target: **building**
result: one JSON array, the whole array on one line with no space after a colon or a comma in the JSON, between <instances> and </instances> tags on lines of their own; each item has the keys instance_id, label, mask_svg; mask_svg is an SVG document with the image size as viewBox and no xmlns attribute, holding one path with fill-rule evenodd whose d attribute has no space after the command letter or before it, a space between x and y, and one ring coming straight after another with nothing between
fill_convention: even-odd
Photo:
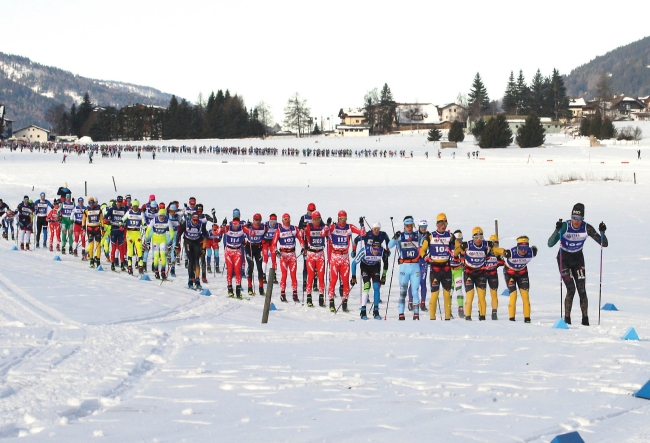
<instances>
[{"instance_id":1,"label":"building","mask_svg":"<svg viewBox=\"0 0 650 443\"><path fill-rule=\"evenodd\" d=\"M368 137L370 134L370 125L336 125L336 135L343 137Z\"/></svg>"},{"instance_id":2,"label":"building","mask_svg":"<svg viewBox=\"0 0 650 443\"><path fill-rule=\"evenodd\" d=\"M540 122L544 129L546 134L560 133L562 125L560 121L554 121L548 117L541 117ZM522 126L528 116L506 116L506 119L512 133L516 136L517 133L520 126Z\"/></svg>"},{"instance_id":3,"label":"building","mask_svg":"<svg viewBox=\"0 0 650 443\"><path fill-rule=\"evenodd\" d=\"M341 108L339 112L338 116L341 120L341 125L346 125L350 126L357 125L367 125L368 121L366 115L366 110L363 108Z\"/></svg>"},{"instance_id":4,"label":"building","mask_svg":"<svg viewBox=\"0 0 650 443\"><path fill-rule=\"evenodd\" d=\"M430 129L434 128L439 129L444 126L439 114L437 106L429 103L402 103L396 104L394 120L394 129L401 131L423 129Z\"/></svg>"},{"instance_id":5,"label":"building","mask_svg":"<svg viewBox=\"0 0 650 443\"><path fill-rule=\"evenodd\" d=\"M9 119L4 118L4 123L5 125L3 130L0 134L0 139L7 139L12 137L13 135L13 125L14 121Z\"/></svg>"},{"instance_id":6,"label":"building","mask_svg":"<svg viewBox=\"0 0 650 443\"><path fill-rule=\"evenodd\" d=\"M30 125L30 126L17 130L13 133L14 138L26 140L32 142L48 142L49 136L50 131L47 130L34 125Z\"/></svg>"},{"instance_id":7,"label":"building","mask_svg":"<svg viewBox=\"0 0 650 443\"><path fill-rule=\"evenodd\" d=\"M439 118L442 122L448 122L459 121L464 122L466 118L466 109L462 106L458 104L454 103L450 103L442 106L435 106L438 110Z\"/></svg>"},{"instance_id":8,"label":"building","mask_svg":"<svg viewBox=\"0 0 650 443\"><path fill-rule=\"evenodd\" d=\"M646 104L642 100L635 98L629 97L622 95L613 100L610 105L609 109L611 117L616 120L623 119L632 119L631 113L636 112L643 112L646 108Z\"/></svg>"},{"instance_id":9,"label":"building","mask_svg":"<svg viewBox=\"0 0 650 443\"><path fill-rule=\"evenodd\" d=\"M583 115L583 109L586 104L584 98L569 98L569 111L571 112L572 120L576 120L576 121L581 119Z\"/></svg>"}]
</instances>

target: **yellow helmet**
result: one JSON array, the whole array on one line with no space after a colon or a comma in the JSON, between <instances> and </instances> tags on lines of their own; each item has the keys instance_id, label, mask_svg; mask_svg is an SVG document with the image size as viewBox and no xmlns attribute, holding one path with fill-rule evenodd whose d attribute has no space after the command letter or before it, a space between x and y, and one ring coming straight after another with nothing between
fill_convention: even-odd
<instances>
[{"instance_id":1,"label":"yellow helmet","mask_svg":"<svg viewBox=\"0 0 650 443\"><path fill-rule=\"evenodd\" d=\"M529 237L524 235L517 238L517 244L528 244L529 242Z\"/></svg>"},{"instance_id":2,"label":"yellow helmet","mask_svg":"<svg viewBox=\"0 0 650 443\"><path fill-rule=\"evenodd\" d=\"M479 235L479 236L483 236L483 232L482 228L477 226L478 227L473 228L472 231L472 237Z\"/></svg>"},{"instance_id":3,"label":"yellow helmet","mask_svg":"<svg viewBox=\"0 0 650 443\"><path fill-rule=\"evenodd\" d=\"M440 221L447 221L447 217L445 213L439 213L436 220L437 222Z\"/></svg>"},{"instance_id":4,"label":"yellow helmet","mask_svg":"<svg viewBox=\"0 0 650 443\"><path fill-rule=\"evenodd\" d=\"M489 241L494 242L498 242L499 240L496 234L492 234L489 239Z\"/></svg>"}]
</instances>

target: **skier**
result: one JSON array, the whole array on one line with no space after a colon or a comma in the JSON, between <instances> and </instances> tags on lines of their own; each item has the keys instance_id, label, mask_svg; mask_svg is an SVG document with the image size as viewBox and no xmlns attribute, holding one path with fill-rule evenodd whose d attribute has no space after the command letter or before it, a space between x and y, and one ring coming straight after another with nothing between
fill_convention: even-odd
<instances>
[{"instance_id":1,"label":"skier","mask_svg":"<svg viewBox=\"0 0 650 443\"><path fill-rule=\"evenodd\" d=\"M168 209L168 218L171 225L173 229L174 236L173 237L172 244L170 247L170 258L171 258L170 275L175 278L175 266L180 258L176 255L180 253L180 240L178 234L178 230L181 223L181 218L179 213L178 215L178 202L174 200L170 205Z\"/></svg>"},{"instance_id":2,"label":"skier","mask_svg":"<svg viewBox=\"0 0 650 443\"><path fill-rule=\"evenodd\" d=\"M239 218L234 218L230 223L224 218L219 234L224 236L224 255L227 272L227 283L228 295L232 298L236 296L239 300L242 298L241 290L242 268L242 249L245 232L244 234ZM235 275L236 289L233 293L232 281L233 275Z\"/></svg>"},{"instance_id":3,"label":"skier","mask_svg":"<svg viewBox=\"0 0 650 443\"><path fill-rule=\"evenodd\" d=\"M123 220L127 212L126 207L122 205L124 200L122 196L117 196L115 204L108 209L105 215L104 223L111 225L110 241L111 245L110 259L111 263L111 270L115 271L117 266L121 266L121 271L126 271L125 248L125 244ZM119 252L120 261L116 256L116 252Z\"/></svg>"},{"instance_id":4,"label":"skier","mask_svg":"<svg viewBox=\"0 0 650 443\"><path fill-rule=\"evenodd\" d=\"M316 275L318 279L319 306L324 307L325 303L324 298L325 285L324 281L325 269L325 257L324 253L328 232L328 228L322 221L320 213L317 210L310 213L312 220L306 223L304 230L304 240L307 271L307 305L313 308L312 293L312 288Z\"/></svg>"},{"instance_id":5,"label":"skier","mask_svg":"<svg viewBox=\"0 0 650 443\"><path fill-rule=\"evenodd\" d=\"M342 308L344 312L348 312L348 308L347 303L350 290L350 269L349 252L352 234L364 235L365 231L347 223L347 212L341 209L338 213L338 222L329 226L328 260L330 271L330 277L328 292L330 311L336 312L334 301L334 290L338 278L343 286L343 295Z\"/></svg>"},{"instance_id":6,"label":"skier","mask_svg":"<svg viewBox=\"0 0 650 443\"><path fill-rule=\"evenodd\" d=\"M165 209L160 209L156 217L147 228L146 235L152 246L153 255L152 266L156 279L167 280L166 272L167 260L167 249L173 240L173 228L170 223Z\"/></svg>"},{"instance_id":7,"label":"skier","mask_svg":"<svg viewBox=\"0 0 650 443\"><path fill-rule=\"evenodd\" d=\"M465 318L464 309L463 281L464 265L464 254L457 255L453 252L455 248L455 243L450 245L452 250L452 254L449 263L451 268L452 284L452 288L456 296L458 307L458 312L459 318ZM456 241L463 242L463 235L461 230L457 230L453 232ZM450 292L450 298L452 295L450 290Z\"/></svg>"},{"instance_id":8,"label":"skier","mask_svg":"<svg viewBox=\"0 0 650 443\"><path fill-rule=\"evenodd\" d=\"M426 303L427 287L427 276L429 265L422 256L419 260L420 270L420 311L427 311ZM418 245L421 249L424 241L428 237L429 233L427 229L428 227L428 220L423 219L418 222ZM409 300L408 305L408 310L413 311L413 299L412 288L409 286L408 295ZM435 312L434 314L433 313L435 319Z\"/></svg>"},{"instance_id":9,"label":"skier","mask_svg":"<svg viewBox=\"0 0 650 443\"><path fill-rule=\"evenodd\" d=\"M565 323L571 324L571 311L576 288L580 299L580 306L582 314L582 325L589 326L588 311L588 301L585 284L585 264L582 250L587 237L591 238L603 247L608 247L608 240L605 235L606 227L604 221L599 224L600 234L589 224L584 221L585 206L581 203L576 203L573 208L570 222L561 220L556 223L556 228L548 241L548 246L552 247L560 240L560 248L558 252L557 259L561 277L567 289L565 301Z\"/></svg>"},{"instance_id":10,"label":"skier","mask_svg":"<svg viewBox=\"0 0 650 443\"><path fill-rule=\"evenodd\" d=\"M111 244L110 239L111 237L112 225L104 223L103 228L103 232L101 240L101 249L103 250L106 260L110 262L110 256ZM107 219L107 215L108 209L112 207L115 203L115 201L110 199L109 204L104 203L100 205L100 207L104 221L108 220Z\"/></svg>"},{"instance_id":11,"label":"skier","mask_svg":"<svg viewBox=\"0 0 650 443\"><path fill-rule=\"evenodd\" d=\"M39 200L35 203L36 229L36 249L40 248L40 237L43 232L43 247L46 248L47 238L47 224L46 217L47 219L48 208L54 208L51 202L45 198L46 194L43 192L41 192Z\"/></svg>"},{"instance_id":12,"label":"skier","mask_svg":"<svg viewBox=\"0 0 650 443\"><path fill-rule=\"evenodd\" d=\"M263 243L263 248L264 270L263 279L265 284L267 282L266 278L267 268L269 257L271 258L271 265L272 269L277 269L276 260L276 255L271 253L271 248L272 242L275 232L277 228L277 215L273 213L269 216L269 220L265 224L266 228L266 232L264 236ZM277 275L273 274L275 275L273 283L277 283Z\"/></svg>"},{"instance_id":13,"label":"skier","mask_svg":"<svg viewBox=\"0 0 650 443\"><path fill-rule=\"evenodd\" d=\"M297 274L296 239L304 249L304 243L299 229L291 224L290 214L286 213L282 215L282 221L275 233L272 243L272 253L276 253L280 260L281 277L280 281L281 301L287 302L286 295L286 283L288 274L291 273L291 280L293 295L293 301L298 303L297 286Z\"/></svg>"},{"instance_id":14,"label":"skier","mask_svg":"<svg viewBox=\"0 0 650 443\"><path fill-rule=\"evenodd\" d=\"M66 194L65 200L60 203L60 208L62 239L61 250L62 254L66 254L66 243L69 247L69 254L72 255L73 251L73 229L72 212L74 211L75 205L71 198L71 194Z\"/></svg>"},{"instance_id":15,"label":"skier","mask_svg":"<svg viewBox=\"0 0 650 443\"><path fill-rule=\"evenodd\" d=\"M249 296L254 294L253 289L253 278L254 266L257 265L258 275L258 279L260 295L264 295L263 280L262 253L262 242L263 238L266 233L266 227L262 223L262 218L261 214L257 213L253 217L253 222L251 226L242 228L247 237L247 242L245 248L246 258L248 266L247 280L248 284L248 292Z\"/></svg>"},{"instance_id":16,"label":"skier","mask_svg":"<svg viewBox=\"0 0 650 443\"><path fill-rule=\"evenodd\" d=\"M86 241L86 236L82 224L83 218L86 208L84 205L84 199L81 197L79 197L77 203L78 203L73 210L72 214L72 218L74 222L73 232L75 245L74 248L74 256L77 257L78 255L77 250L80 242L82 246L82 261L87 260Z\"/></svg>"},{"instance_id":17,"label":"skier","mask_svg":"<svg viewBox=\"0 0 650 443\"><path fill-rule=\"evenodd\" d=\"M122 220L122 224L126 231L127 257L128 273L133 275L133 269L136 265L140 274L143 274L143 260L142 256L143 252L141 232L144 222L144 218L139 201L136 199L131 202L131 208L127 211Z\"/></svg>"},{"instance_id":18,"label":"skier","mask_svg":"<svg viewBox=\"0 0 650 443\"><path fill-rule=\"evenodd\" d=\"M517 238L517 245L509 250L504 250L505 264L503 271L505 280L510 294L509 307L509 321L515 321L517 294L517 286L522 298L525 323L531 323L530 316L531 311L529 297L529 281L527 265L537 254L537 246L529 247L529 238L526 236L521 236Z\"/></svg>"},{"instance_id":19,"label":"skier","mask_svg":"<svg viewBox=\"0 0 650 443\"><path fill-rule=\"evenodd\" d=\"M2 223L2 237L6 240L8 240L8 231L9 225L11 228L12 240L14 240L14 236L13 219L12 220L13 213L5 202L0 198L0 219Z\"/></svg>"},{"instance_id":20,"label":"skier","mask_svg":"<svg viewBox=\"0 0 650 443\"><path fill-rule=\"evenodd\" d=\"M183 235L185 252L189 262L188 267L188 288L198 290L202 288L199 280L200 270L199 260L201 252L204 247L207 234L206 229L204 224L200 222L198 214L193 214L179 225L178 236Z\"/></svg>"},{"instance_id":21,"label":"skier","mask_svg":"<svg viewBox=\"0 0 650 443\"><path fill-rule=\"evenodd\" d=\"M454 235L447 229L448 223L446 214L442 213L437 215L436 230L428 234L424 240L420 249L420 255L431 268L430 282L431 286L431 296L429 309L430 320L436 320L436 306L439 297L440 285L443 289L443 302L446 322L451 319L451 297L452 277L450 261L452 254L452 248L456 240ZM426 286L426 282L421 284Z\"/></svg>"},{"instance_id":22,"label":"skier","mask_svg":"<svg viewBox=\"0 0 650 443\"><path fill-rule=\"evenodd\" d=\"M48 229L49 245L49 251L53 251L53 242L56 247L56 251L60 251L61 232L61 228L59 212L59 205L55 199L54 207L48 213L46 219Z\"/></svg>"},{"instance_id":23,"label":"skier","mask_svg":"<svg viewBox=\"0 0 650 443\"><path fill-rule=\"evenodd\" d=\"M209 221L215 224L216 220L212 217L211 217L203 212L204 209L203 204L198 203L200 204L196 204L196 212L199 216L199 220L206 226L206 233L207 231L207 222ZM206 264L206 249L203 247L202 252L200 259L201 273L203 283L207 283Z\"/></svg>"},{"instance_id":24,"label":"skier","mask_svg":"<svg viewBox=\"0 0 650 443\"><path fill-rule=\"evenodd\" d=\"M88 207L85 209L82 221L82 225L86 231L88 236L88 250L90 258L90 267L93 268L100 265L101 244L102 234L102 227L104 223L102 211L94 197L90 197L88 201Z\"/></svg>"},{"instance_id":25,"label":"skier","mask_svg":"<svg viewBox=\"0 0 650 443\"><path fill-rule=\"evenodd\" d=\"M144 217L143 231L148 227L155 218L158 212L159 208L154 195L150 195L150 200L143 215ZM146 238L146 237L142 231L143 243L143 257L142 262L143 272L147 272L147 262L150 245Z\"/></svg>"},{"instance_id":26,"label":"skier","mask_svg":"<svg viewBox=\"0 0 650 443\"><path fill-rule=\"evenodd\" d=\"M33 219L36 208L34 204L30 202L29 196L25 195L22 202L17 206L16 213L18 218L17 223L18 233L21 251L24 249L29 250L31 246L29 246L31 234L33 230Z\"/></svg>"},{"instance_id":27,"label":"skier","mask_svg":"<svg viewBox=\"0 0 650 443\"><path fill-rule=\"evenodd\" d=\"M504 266L504 260L502 256L495 254L494 250L491 250L487 257L482 271L486 274L487 283L490 289L492 314L491 315L492 320L498 320L497 312L498 308L498 275L497 271L500 266ZM492 234L489 239L493 246L494 247L499 247L499 241L496 234Z\"/></svg>"},{"instance_id":28,"label":"skier","mask_svg":"<svg viewBox=\"0 0 650 443\"><path fill-rule=\"evenodd\" d=\"M419 320L419 309L420 305L419 300L420 269L419 260L420 255L419 247L418 234L414 230L415 223L412 216L408 215L403 219L404 227L404 232L397 231L393 237L389 244L389 248L395 247L399 256L400 274L399 278L400 290L400 296L398 304L398 316L399 320L405 320L404 309L409 283L411 285L414 303L413 308L414 313L413 320Z\"/></svg>"},{"instance_id":29,"label":"skier","mask_svg":"<svg viewBox=\"0 0 650 443\"><path fill-rule=\"evenodd\" d=\"M380 293L381 282L380 271L381 264L383 260L385 250L381 244L385 242L387 248L390 241L388 235L382 230L379 221L372 224L372 230L362 236L355 237L355 248L358 241L363 241L364 245L362 250L358 253L353 248L353 254L351 286L353 286L357 283L356 274L356 264L360 263L363 285L360 315L361 319L367 319L366 307L372 282L374 299L373 304L373 318L381 320L379 313Z\"/></svg>"},{"instance_id":30,"label":"skier","mask_svg":"<svg viewBox=\"0 0 650 443\"><path fill-rule=\"evenodd\" d=\"M298 229L303 232L307 224L311 222L313 217L313 213L316 209L316 205L313 203L309 203L307 208L307 212L301 218L298 225ZM307 258L305 254L303 257L303 292L307 291L306 290L307 274L308 274L306 262ZM318 290L315 287L314 290Z\"/></svg>"},{"instance_id":31,"label":"skier","mask_svg":"<svg viewBox=\"0 0 650 443\"><path fill-rule=\"evenodd\" d=\"M208 233L208 237L206 242L207 260L207 272L210 273L212 272L211 267L212 255L214 255L215 267L215 272L220 272L219 265L219 244L221 240L222 236L220 234L220 227L215 222L212 226L211 231Z\"/></svg>"}]
</instances>

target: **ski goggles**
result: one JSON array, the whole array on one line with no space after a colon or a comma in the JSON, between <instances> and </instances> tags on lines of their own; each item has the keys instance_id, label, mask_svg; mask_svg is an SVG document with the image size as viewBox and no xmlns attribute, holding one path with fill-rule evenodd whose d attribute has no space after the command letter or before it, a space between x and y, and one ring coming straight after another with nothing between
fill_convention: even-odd
<instances>
[{"instance_id":1,"label":"ski goggles","mask_svg":"<svg viewBox=\"0 0 650 443\"><path fill-rule=\"evenodd\" d=\"M43 191L40 195L41 198L45 198L46 195Z\"/></svg>"},{"instance_id":2,"label":"ski goggles","mask_svg":"<svg viewBox=\"0 0 650 443\"><path fill-rule=\"evenodd\" d=\"M277 225L277 221L275 220L269 220L269 222L268 222L271 227L275 227Z\"/></svg>"},{"instance_id":3,"label":"ski goggles","mask_svg":"<svg viewBox=\"0 0 650 443\"><path fill-rule=\"evenodd\" d=\"M447 224L447 220L446 219L444 220L439 220L435 223L438 225L442 225L445 224L445 225Z\"/></svg>"},{"instance_id":4,"label":"ski goggles","mask_svg":"<svg viewBox=\"0 0 650 443\"><path fill-rule=\"evenodd\" d=\"M517 249L521 254L525 254L528 250L529 248L528 243L517 244Z\"/></svg>"},{"instance_id":5,"label":"ski goggles","mask_svg":"<svg viewBox=\"0 0 650 443\"><path fill-rule=\"evenodd\" d=\"M473 234L472 238L475 239L479 239L483 240L484 238L484 236L482 232L477 232L479 233Z\"/></svg>"},{"instance_id":6,"label":"ski goggles","mask_svg":"<svg viewBox=\"0 0 650 443\"><path fill-rule=\"evenodd\" d=\"M585 218L580 216L574 215L571 216L572 220L581 221L585 220L583 219Z\"/></svg>"}]
</instances>

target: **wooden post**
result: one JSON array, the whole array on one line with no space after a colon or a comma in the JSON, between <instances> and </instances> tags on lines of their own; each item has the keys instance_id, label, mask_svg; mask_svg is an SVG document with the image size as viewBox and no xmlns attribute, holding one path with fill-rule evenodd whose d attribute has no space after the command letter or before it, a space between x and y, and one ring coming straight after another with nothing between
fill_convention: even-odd
<instances>
[{"instance_id":1,"label":"wooden post","mask_svg":"<svg viewBox=\"0 0 650 443\"><path fill-rule=\"evenodd\" d=\"M634 184L636 184L636 174L634 171Z\"/></svg>"},{"instance_id":2,"label":"wooden post","mask_svg":"<svg viewBox=\"0 0 650 443\"><path fill-rule=\"evenodd\" d=\"M262 320L262 324L268 323L268 320L271 302L273 286L273 283L275 279L275 269L271 268L269 271L267 278L267 288L265 301Z\"/></svg>"},{"instance_id":3,"label":"wooden post","mask_svg":"<svg viewBox=\"0 0 650 443\"><path fill-rule=\"evenodd\" d=\"M116 186L114 176L112 176L113 183L114 185L114 189L116 193Z\"/></svg>"},{"instance_id":4,"label":"wooden post","mask_svg":"<svg viewBox=\"0 0 650 443\"><path fill-rule=\"evenodd\" d=\"M85 181L84 184L85 189L85 193L84 195L86 198L88 194L87 191L87 181Z\"/></svg>"},{"instance_id":5,"label":"wooden post","mask_svg":"<svg viewBox=\"0 0 650 443\"><path fill-rule=\"evenodd\" d=\"M497 239L499 239L498 222L498 220L495 220L495 233L497 237Z\"/></svg>"}]
</instances>

